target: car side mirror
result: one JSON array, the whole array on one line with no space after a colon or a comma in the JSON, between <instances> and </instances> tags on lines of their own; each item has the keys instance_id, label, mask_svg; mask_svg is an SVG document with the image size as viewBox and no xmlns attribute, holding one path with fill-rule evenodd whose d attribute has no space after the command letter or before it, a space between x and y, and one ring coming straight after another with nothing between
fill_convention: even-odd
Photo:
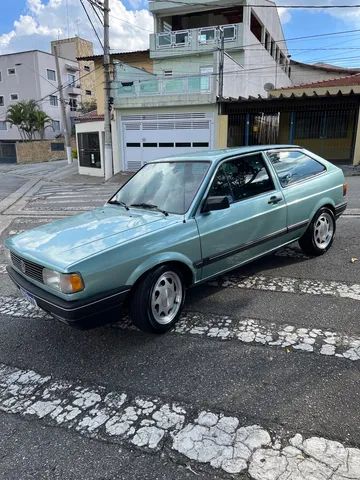
<instances>
[{"instance_id":1,"label":"car side mirror","mask_svg":"<svg viewBox=\"0 0 360 480\"><path fill-rule=\"evenodd\" d=\"M204 213L219 210L221 210L229 208L230 206L229 200L227 196L213 196L207 198L204 203L201 212Z\"/></svg>"}]
</instances>

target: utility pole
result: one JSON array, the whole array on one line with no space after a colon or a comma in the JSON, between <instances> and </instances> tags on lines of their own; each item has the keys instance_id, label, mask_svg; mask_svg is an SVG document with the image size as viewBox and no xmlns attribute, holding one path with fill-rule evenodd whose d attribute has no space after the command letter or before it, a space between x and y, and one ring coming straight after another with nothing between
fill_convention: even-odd
<instances>
[{"instance_id":1,"label":"utility pole","mask_svg":"<svg viewBox=\"0 0 360 480\"><path fill-rule=\"evenodd\" d=\"M113 174L112 142L111 131L111 117L110 113L111 108L110 101L110 56L109 33L109 0L104 0L103 4L104 18L104 57L103 61L104 67L104 131L105 137L104 160L105 181L109 180Z\"/></svg>"},{"instance_id":2,"label":"utility pole","mask_svg":"<svg viewBox=\"0 0 360 480\"><path fill-rule=\"evenodd\" d=\"M63 92L63 88L61 80L61 75L58 55L57 46L54 46L54 51L56 67L57 80L60 99L61 115L62 120L66 151L68 164L72 164L73 161L72 156L72 151L70 141L70 137L68 129L65 106L65 101Z\"/></svg>"},{"instance_id":3,"label":"utility pole","mask_svg":"<svg viewBox=\"0 0 360 480\"><path fill-rule=\"evenodd\" d=\"M224 85L224 60L225 56L224 45L225 41L224 34L224 29L221 27L219 27L220 44L219 61L219 113L221 113L223 97Z\"/></svg>"}]
</instances>

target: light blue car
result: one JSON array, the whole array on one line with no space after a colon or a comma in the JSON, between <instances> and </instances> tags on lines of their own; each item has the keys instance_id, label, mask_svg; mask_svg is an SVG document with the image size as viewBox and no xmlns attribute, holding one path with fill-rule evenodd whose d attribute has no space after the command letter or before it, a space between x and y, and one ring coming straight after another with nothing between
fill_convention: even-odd
<instances>
[{"instance_id":1,"label":"light blue car","mask_svg":"<svg viewBox=\"0 0 360 480\"><path fill-rule=\"evenodd\" d=\"M179 318L185 299L186 289L266 255L296 240L308 255L322 255L329 249L334 239L337 219L346 208L346 187L342 170L303 148L291 146L261 146L206 152L157 160L147 164L134 176L101 208L42 226L7 239L6 243L10 261L7 270L10 277L30 302L69 324L90 322L94 318L108 319L121 309L122 303L127 299L132 320L141 330L159 333L169 330Z\"/></svg>"}]
</instances>

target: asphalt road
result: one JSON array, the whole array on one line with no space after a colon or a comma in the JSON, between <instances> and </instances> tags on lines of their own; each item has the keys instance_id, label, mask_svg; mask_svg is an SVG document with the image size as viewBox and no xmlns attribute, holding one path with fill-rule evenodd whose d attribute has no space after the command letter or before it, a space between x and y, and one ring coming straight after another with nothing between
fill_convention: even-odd
<instances>
[{"instance_id":1,"label":"asphalt road","mask_svg":"<svg viewBox=\"0 0 360 480\"><path fill-rule=\"evenodd\" d=\"M189 290L184 315L175 331L163 336L146 335L131 328L125 311L120 313L115 323L92 330L75 330L28 309L4 273L4 252L0 249L0 473L0 479L177 479L333 480L360 479L360 380L360 279L360 215L347 215L339 220L336 240L329 254L315 259L306 258L295 245L212 282ZM43 179L27 194L5 208L0 217L0 239L43 222L102 204L115 187L106 185L89 186L48 183ZM350 201L352 209L360 208L360 177L351 177ZM7 182L3 174L0 182Z\"/></svg>"}]
</instances>

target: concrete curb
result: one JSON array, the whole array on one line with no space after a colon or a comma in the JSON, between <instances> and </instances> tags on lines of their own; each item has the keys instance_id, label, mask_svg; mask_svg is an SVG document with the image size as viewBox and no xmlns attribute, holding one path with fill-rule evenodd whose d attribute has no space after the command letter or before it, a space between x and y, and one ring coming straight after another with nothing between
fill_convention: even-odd
<instances>
[{"instance_id":1,"label":"concrete curb","mask_svg":"<svg viewBox=\"0 0 360 480\"><path fill-rule=\"evenodd\" d=\"M26 195L29 191L33 189L36 184L40 181L40 177L36 177L35 179L30 180L20 187L19 189L12 193L10 195L0 202L0 213L2 213L13 205L21 198Z\"/></svg>"}]
</instances>

